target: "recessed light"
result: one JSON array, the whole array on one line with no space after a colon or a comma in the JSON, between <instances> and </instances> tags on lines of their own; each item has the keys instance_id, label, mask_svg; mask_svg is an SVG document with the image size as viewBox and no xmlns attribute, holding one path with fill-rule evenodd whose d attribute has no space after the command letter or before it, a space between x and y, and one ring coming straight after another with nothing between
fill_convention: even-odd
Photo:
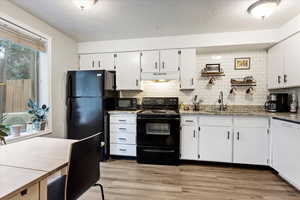
<instances>
[{"instance_id":1,"label":"recessed light","mask_svg":"<svg viewBox=\"0 0 300 200\"><path fill-rule=\"evenodd\" d=\"M90 8L98 1L96 0L73 0L76 6L80 8L81 10L85 10Z\"/></svg>"},{"instance_id":2,"label":"recessed light","mask_svg":"<svg viewBox=\"0 0 300 200\"><path fill-rule=\"evenodd\" d=\"M257 18L264 19L270 16L278 6L280 4L281 0L258 0L258 1L254 3L247 9L248 13Z\"/></svg>"}]
</instances>

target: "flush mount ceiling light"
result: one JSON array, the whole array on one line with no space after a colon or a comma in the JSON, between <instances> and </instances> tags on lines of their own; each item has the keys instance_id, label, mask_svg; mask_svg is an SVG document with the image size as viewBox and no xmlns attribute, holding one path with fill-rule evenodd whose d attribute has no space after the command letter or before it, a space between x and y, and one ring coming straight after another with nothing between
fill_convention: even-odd
<instances>
[{"instance_id":1,"label":"flush mount ceiling light","mask_svg":"<svg viewBox=\"0 0 300 200\"><path fill-rule=\"evenodd\" d=\"M74 2L78 8L79 7L81 10L85 10L90 8L98 1L96 0L74 0Z\"/></svg>"},{"instance_id":2,"label":"flush mount ceiling light","mask_svg":"<svg viewBox=\"0 0 300 200\"><path fill-rule=\"evenodd\" d=\"M253 4L247 9L248 13L257 18L265 19L266 18L270 16L278 6L280 4L281 0L259 0Z\"/></svg>"}]
</instances>

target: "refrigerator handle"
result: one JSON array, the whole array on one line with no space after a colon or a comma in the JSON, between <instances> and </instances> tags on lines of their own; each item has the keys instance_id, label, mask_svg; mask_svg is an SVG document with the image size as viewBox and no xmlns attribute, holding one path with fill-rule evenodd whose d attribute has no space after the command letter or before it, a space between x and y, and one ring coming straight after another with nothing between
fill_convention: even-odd
<instances>
[{"instance_id":1,"label":"refrigerator handle","mask_svg":"<svg viewBox=\"0 0 300 200\"><path fill-rule=\"evenodd\" d=\"M70 104L69 103L69 97L72 97L72 77L69 73L68 75L67 86L67 92L66 101L66 105Z\"/></svg>"},{"instance_id":2,"label":"refrigerator handle","mask_svg":"<svg viewBox=\"0 0 300 200\"><path fill-rule=\"evenodd\" d=\"M67 98L67 102L68 116L68 120L69 122L72 118L72 110L73 108L72 107L71 98Z\"/></svg>"}]
</instances>

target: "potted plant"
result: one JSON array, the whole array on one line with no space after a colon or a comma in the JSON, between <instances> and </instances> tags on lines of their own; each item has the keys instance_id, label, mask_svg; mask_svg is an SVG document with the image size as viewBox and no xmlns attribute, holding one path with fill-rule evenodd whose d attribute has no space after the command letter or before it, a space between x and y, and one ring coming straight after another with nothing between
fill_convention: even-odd
<instances>
[{"instance_id":1,"label":"potted plant","mask_svg":"<svg viewBox=\"0 0 300 200\"><path fill-rule=\"evenodd\" d=\"M40 108L37 103L36 103L31 99L30 98L28 102L28 106L29 108L28 113L32 115L32 121L34 125L35 129L41 131L41 130L45 130L46 126L47 118L49 110L49 107L45 106L47 105L42 105Z\"/></svg>"},{"instance_id":2,"label":"potted plant","mask_svg":"<svg viewBox=\"0 0 300 200\"><path fill-rule=\"evenodd\" d=\"M6 135L7 136L9 135L7 134L10 130L7 126L2 123L4 122L6 118L5 114L4 116L0 116L0 144L2 141L5 145L6 144L5 139Z\"/></svg>"}]
</instances>

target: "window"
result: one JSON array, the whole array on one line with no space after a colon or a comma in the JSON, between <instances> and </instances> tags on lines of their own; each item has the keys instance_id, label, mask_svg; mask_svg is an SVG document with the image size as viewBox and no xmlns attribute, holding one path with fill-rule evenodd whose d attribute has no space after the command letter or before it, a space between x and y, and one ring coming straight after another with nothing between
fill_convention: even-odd
<instances>
[{"instance_id":1,"label":"window","mask_svg":"<svg viewBox=\"0 0 300 200\"><path fill-rule=\"evenodd\" d=\"M2 39L0 37L0 115L6 114L7 118L4 123L10 126L14 125L18 125L22 126L22 131L26 131L26 124L32 119L27 113L27 102L29 99L38 100L38 80L39 58L39 51L12 42L8 40Z\"/></svg>"}]
</instances>

